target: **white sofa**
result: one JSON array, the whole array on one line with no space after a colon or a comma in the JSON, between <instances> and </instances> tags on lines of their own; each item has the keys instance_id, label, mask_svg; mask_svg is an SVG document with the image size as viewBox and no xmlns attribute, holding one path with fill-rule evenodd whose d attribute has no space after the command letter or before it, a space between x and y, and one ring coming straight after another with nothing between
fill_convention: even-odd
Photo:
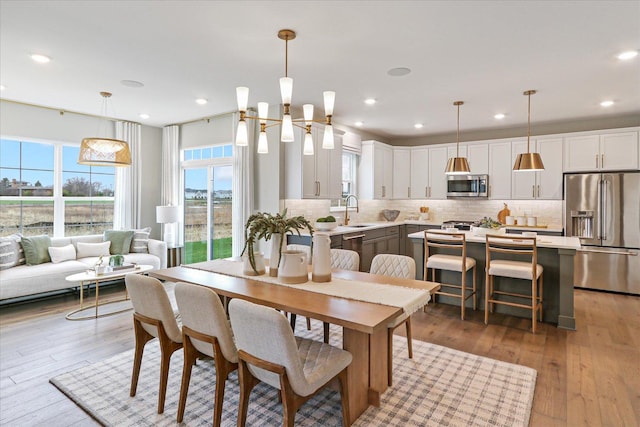
<instances>
[{"instance_id":1,"label":"white sofa","mask_svg":"<svg viewBox=\"0 0 640 427\"><path fill-rule=\"evenodd\" d=\"M0 301L10 299L76 287L78 283L69 282L65 280L67 276L85 271L96 264L98 257L87 257L55 263L49 262L36 265L19 265L0 271ZM130 253L124 255L125 263L132 263L152 265L154 270L166 268L167 264L167 246L165 242L152 239L148 239L148 253ZM81 242L88 243L98 243L103 242L103 234L57 238L51 238L51 246L59 247L72 244L77 248L77 243Z\"/></svg>"}]
</instances>

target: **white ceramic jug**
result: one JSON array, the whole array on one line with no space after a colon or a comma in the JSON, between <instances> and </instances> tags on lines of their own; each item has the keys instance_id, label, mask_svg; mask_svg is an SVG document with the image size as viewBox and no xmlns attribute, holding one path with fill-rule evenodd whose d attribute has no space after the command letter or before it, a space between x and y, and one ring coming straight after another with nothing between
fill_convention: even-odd
<instances>
[{"instance_id":1,"label":"white ceramic jug","mask_svg":"<svg viewBox=\"0 0 640 427\"><path fill-rule=\"evenodd\" d=\"M293 284L303 283L308 281L308 263L306 253L302 251L291 251L287 250L282 252L282 256L278 270L278 278L282 283Z\"/></svg>"},{"instance_id":2,"label":"white ceramic jug","mask_svg":"<svg viewBox=\"0 0 640 427\"><path fill-rule=\"evenodd\" d=\"M330 248L331 240L328 234L324 233L316 232L313 237L312 273L312 281L317 282L327 282L331 281L331 257Z\"/></svg>"}]
</instances>

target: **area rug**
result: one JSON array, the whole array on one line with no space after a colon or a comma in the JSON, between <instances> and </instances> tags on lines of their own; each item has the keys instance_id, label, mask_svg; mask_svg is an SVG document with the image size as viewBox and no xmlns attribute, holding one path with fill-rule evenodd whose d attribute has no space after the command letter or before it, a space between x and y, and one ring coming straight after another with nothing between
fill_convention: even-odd
<instances>
[{"instance_id":1,"label":"area rug","mask_svg":"<svg viewBox=\"0 0 640 427\"><path fill-rule=\"evenodd\" d=\"M413 341L414 358L409 360L406 353L406 338L394 337L394 385L382 395L380 407L370 407L355 421L354 426L528 426L535 386L536 371L530 368L482 357L417 340ZM50 382L104 426L175 426L183 360L182 350L175 352L172 359L164 414L157 414L157 391L159 379L159 348L155 339L146 346L136 397L128 397L132 370L133 349L101 362L52 378ZM212 424L213 399L215 379L213 361L199 361L193 369L183 426L204 426ZM307 402L296 415L296 426L342 426L340 398L336 391L326 390ZM282 426L282 408L278 400L278 391L261 383L252 391L247 426ZM233 373L227 382L221 425L230 427L236 425L239 390L237 373ZM309 332L300 324L296 331L297 335L322 340L321 327ZM338 344L341 340L340 329L332 326L331 343Z\"/></svg>"}]
</instances>

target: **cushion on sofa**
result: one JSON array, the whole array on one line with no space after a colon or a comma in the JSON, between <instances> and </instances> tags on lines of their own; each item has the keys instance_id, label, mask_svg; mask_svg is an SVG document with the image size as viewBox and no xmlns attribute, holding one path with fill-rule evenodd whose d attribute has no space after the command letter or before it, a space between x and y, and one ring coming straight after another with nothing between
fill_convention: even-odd
<instances>
[{"instance_id":1,"label":"cushion on sofa","mask_svg":"<svg viewBox=\"0 0 640 427\"><path fill-rule=\"evenodd\" d=\"M151 227L147 227L142 229L133 230L134 233L130 248L130 253L148 253L148 242L150 237Z\"/></svg>"},{"instance_id":2,"label":"cushion on sofa","mask_svg":"<svg viewBox=\"0 0 640 427\"><path fill-rule=\"evenodd\" d=\"M76 260L76 249L71 243L65 246L57 247L52 246L48 248L48 250L52 263L59 263L65 261L72 260Z\"/></svg>"},{"instance_id":3,"label":"cushion on sofa","mask_svg":"<svg viewBox=\"0 0 640 427\"><path fill-rule=\"evenodd\" d=\"M101 243L90 243L78 242L76 245L77 249L76 256L78 259L83 258L90 257L109 256L110 254L109 250L111 243L110 241L106 241Z\"/></svg>"},{"instance_id":4,"label":"cushion on sofa","mask_svg":"<svg viewBox=\"0 0 640 427\"><path fill-rule=\"evenodd\" d=\"M130 230L126 231L118 230L105 230L104 233L104 241L110 241L110 254L114 255L119 254L128 254L130 250L130 246L134 235L134 231Z\"/></svg>"},{"instance_id":5,"label":"cushion on sofa","mask_svg":"<svg viewBox=\"0 0 640 427\"><path fill-rule=\"evenodd\" d=\"M21 264L25 264L24 252L20 243L22 235L18 234L14 234L6 237L0 237L0 270L7 269Z\"/></svg>"},{"instance_id":6,"label":"cushion on sofa","mask_svg":"<svg viewBox=\"0 0 640 427\"><path fill-rule=\"evenodd\" d=\"M37 265L51 261L47 247L51 246L51 238L47 235L39 235L41 236L22 237L21 241L27 265Z\"/></svg>"}]
</instances>

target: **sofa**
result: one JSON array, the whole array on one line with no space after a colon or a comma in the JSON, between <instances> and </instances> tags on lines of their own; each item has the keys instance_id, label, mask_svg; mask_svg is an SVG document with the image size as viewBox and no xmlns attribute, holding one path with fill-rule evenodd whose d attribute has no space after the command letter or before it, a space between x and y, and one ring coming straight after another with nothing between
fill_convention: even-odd
<instances>
[{"instance_id":1,"label":"sofa","mask_svg":"<svg viewBox=\"0 0 640 427\"><path fill-rule=\"evenodd\" d=\"M94 267L100 258L94 248L105 244L106 234L101 234L56 238L51 238L48 251L51 255L51 261L32 265L25 264L25 258L23 254L24 238L19 235L0 238L0 255L6 261L5 255L13 248L18 252L16 265L3 263L0 272L0 301L29 296L76 287L80 284L66 281L65 278L73 274L83 272ZM165 242L148 238L148 229L144 229L142 235L147 237L142 239L135 239L131 241L131 252L126 250L118 253L122 253L125 263L131 263L152 265L154 270L166 268L167 264L167 246ZM108 248L103 257L103 263L108 265L110 253Z\"/></svg>"}]
</instances>

